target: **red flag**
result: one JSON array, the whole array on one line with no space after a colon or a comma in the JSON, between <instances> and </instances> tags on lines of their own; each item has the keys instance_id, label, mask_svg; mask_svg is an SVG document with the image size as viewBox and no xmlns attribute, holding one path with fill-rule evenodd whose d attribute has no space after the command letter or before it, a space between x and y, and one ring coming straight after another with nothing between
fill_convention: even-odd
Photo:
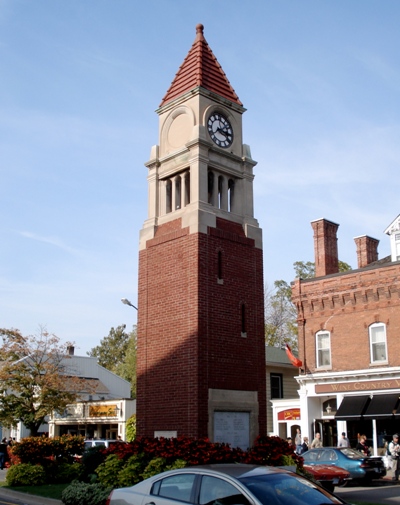
<instances>
[{"instance_id":1,"label":"red flag","mask_svg":"<svg viewBox=\"0 0 400 505\"><path fill-rule=\"evenodd\" d=\"M289 359L293 365L294 366L299 368L303 365L302 361L295 356L294 355L291 350L291 349L288 344L284 344L286 345L286 353Z\"/></svg>"}]
</instances>

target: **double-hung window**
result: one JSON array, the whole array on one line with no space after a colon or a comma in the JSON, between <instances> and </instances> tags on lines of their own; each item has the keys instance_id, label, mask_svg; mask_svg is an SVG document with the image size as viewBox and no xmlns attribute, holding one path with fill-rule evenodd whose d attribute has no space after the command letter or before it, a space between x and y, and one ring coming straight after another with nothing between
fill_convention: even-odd
<instances>
[{"instance_id":1,"label":"double-hung window","mask_svg":"<svg viewBox=\"0 0 400 505\"><path fill-rule=\"evenodd\" d=\"M330 333L326 331L321 331L316 334L316 350L317 368L331 368L331 352L330 337Z\"/></svg>"},{"instance_id":2,"label":"double-hung window","mask_svg":"<svg viewBox=\"0 0 400 505\"><path fill-rule=\"evenodd\" d=\"M387 362L387 353L386 330L386 325L383 323L375 323L369 326L369 331L370 353L371 359L371 363Z\"/></svg>"}]
</instances>

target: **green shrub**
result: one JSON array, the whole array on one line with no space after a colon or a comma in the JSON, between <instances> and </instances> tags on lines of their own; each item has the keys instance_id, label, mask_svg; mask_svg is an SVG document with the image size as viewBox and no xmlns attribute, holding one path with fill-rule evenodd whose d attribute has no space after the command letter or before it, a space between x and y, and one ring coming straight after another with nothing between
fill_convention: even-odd
<instances>
[{"instance_id":1,"label":"green shrub","mask_svg":"<svg viewBox=\"0 0 400 505\"><path fill-rule=\"evenodd\" d=\"M126 441L129 442L133 441L136 437L136 414L134 414L127 420L126 425Z\"/></svg>"},{"instance_id":2,"label":"green shrub","mask_svg":"<svg viewBox=\"0 0 400 505\"><path fill-rule=\"evenodd\" d=\"M74 480L80 478L82 469L80 463L60 463L55 468L55 473L52 479L47 481L50 483L69 483Z\"/></svg>"},{"instance_id":3,"label":"green shrub","mask_svg":"<svg viewBox=\"0 0 400 505\"><path fill-rule=\"evenodd\" d=\"M130 457L126 462L123 467L120 471L118 475L118 483L119 487L126 487L131 486L137 483L142 480L143 464L143 454L135 454Z\"/></svg>"},{"instance_id":4,"label":"green shrub","mask_svg":"<svg viewBox=\"0 0 400 505\"><path fill-rule=\"evenodd\" d=\"M105 461L107 455L107 451L104 447L100 446L96 446L90 448L84 452L81 460L82 470L81 478L86 482L90 481L95 473L96 469ZM114 445L119 445L118 443Z\"/></svg>"},{"instance_id":5,"label":"green shrub","mask_svg":"<svg viewBox=\"0 0 400 505\"><path fill-rule=\"evenodd\" d=\"M10 467L6 475L6 479L7 485L12 487L21 486L37 486L45 484L46 480L46 473L43 466L26 463L21 463L21 464Z\"/></svg>"},{"instance_id":6,"label":"green shrub","mask_svg":"<svg viewBox=\"0 0 400 505\"><path fill-rule=\"evenodd\" d=\"M73 481L62 493L62 502L66 505L104 505L111 491L111 488L106 488L100 484L89 484L77 481Z\"/></svg>"},{"instance_id":7,"label":"green shrub","mask_svg":"<svg viewBox=\"0 0 400 505\"><path fill-rule=\"evenodd\" d=\"M124 461L120 459L117 455L113 454L106 457L104 462L99 465L96 470L96 474L98 475L98 479L101 484L105 486L115 486L118 482L118 476L124 465Z\"/></svg>"}]
</instances>

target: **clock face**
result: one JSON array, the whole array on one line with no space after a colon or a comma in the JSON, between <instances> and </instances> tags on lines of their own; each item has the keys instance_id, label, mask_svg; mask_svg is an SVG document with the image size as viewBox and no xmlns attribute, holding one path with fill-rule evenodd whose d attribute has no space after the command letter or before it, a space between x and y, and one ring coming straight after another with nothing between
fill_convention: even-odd
<instances>
[{"instance_id":1,"label":"clock face","mask_svg":"<svg viewBox=\"0 0 400 505\"><path fill-rule=\"evenodd\" d=\"M208 132L210 136L214 143L220 147L225 148L229 147L233 141L233 130L229 122L222 114L218 113L214 113L209 116L207 123Z\"/></svg>"}]
</instances>

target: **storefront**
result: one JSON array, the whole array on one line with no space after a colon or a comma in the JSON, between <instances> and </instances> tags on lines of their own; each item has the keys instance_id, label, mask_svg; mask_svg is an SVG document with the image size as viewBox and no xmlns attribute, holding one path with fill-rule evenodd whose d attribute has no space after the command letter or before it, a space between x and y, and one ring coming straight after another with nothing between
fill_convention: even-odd
<instances>
[{"instance_id":1,"label":"storefront","mask_svg":"<svg viewBox=\"0 0 400 505\"><path fill-rule=\"evenodd\" d=\"M49 436L53 437L65 434L81 435L88 439L117 439L118 435L125 441L126 427L126 422L132 415L136 413L136 400L124 399L119 400L81 402L68 406L62 414L56 414L52 416L49 422Z\"/></svg>"},{"instance_id":2,"label":"storefront","mask_svg":"<svg viewBox=\"0 0 400 505\"><path fill-rule=\"evenodd\" d=\"M353 448L357 443L359 434L366 434L373 455L382 455L386 441L390 441L393 433L400 431L400 377L394 375L387 371L386 374L378 373L381 378L377 379L378 371L367 375L359 376L353 372L344 373L339 377L329 373L310 376L301 376L297 377L300 387L301 430L303 434L308 434L311 440L316 432L320 432L324 446L337 446L338 436L341 432L346 432Z\"/></svg>"}]
</instances>

